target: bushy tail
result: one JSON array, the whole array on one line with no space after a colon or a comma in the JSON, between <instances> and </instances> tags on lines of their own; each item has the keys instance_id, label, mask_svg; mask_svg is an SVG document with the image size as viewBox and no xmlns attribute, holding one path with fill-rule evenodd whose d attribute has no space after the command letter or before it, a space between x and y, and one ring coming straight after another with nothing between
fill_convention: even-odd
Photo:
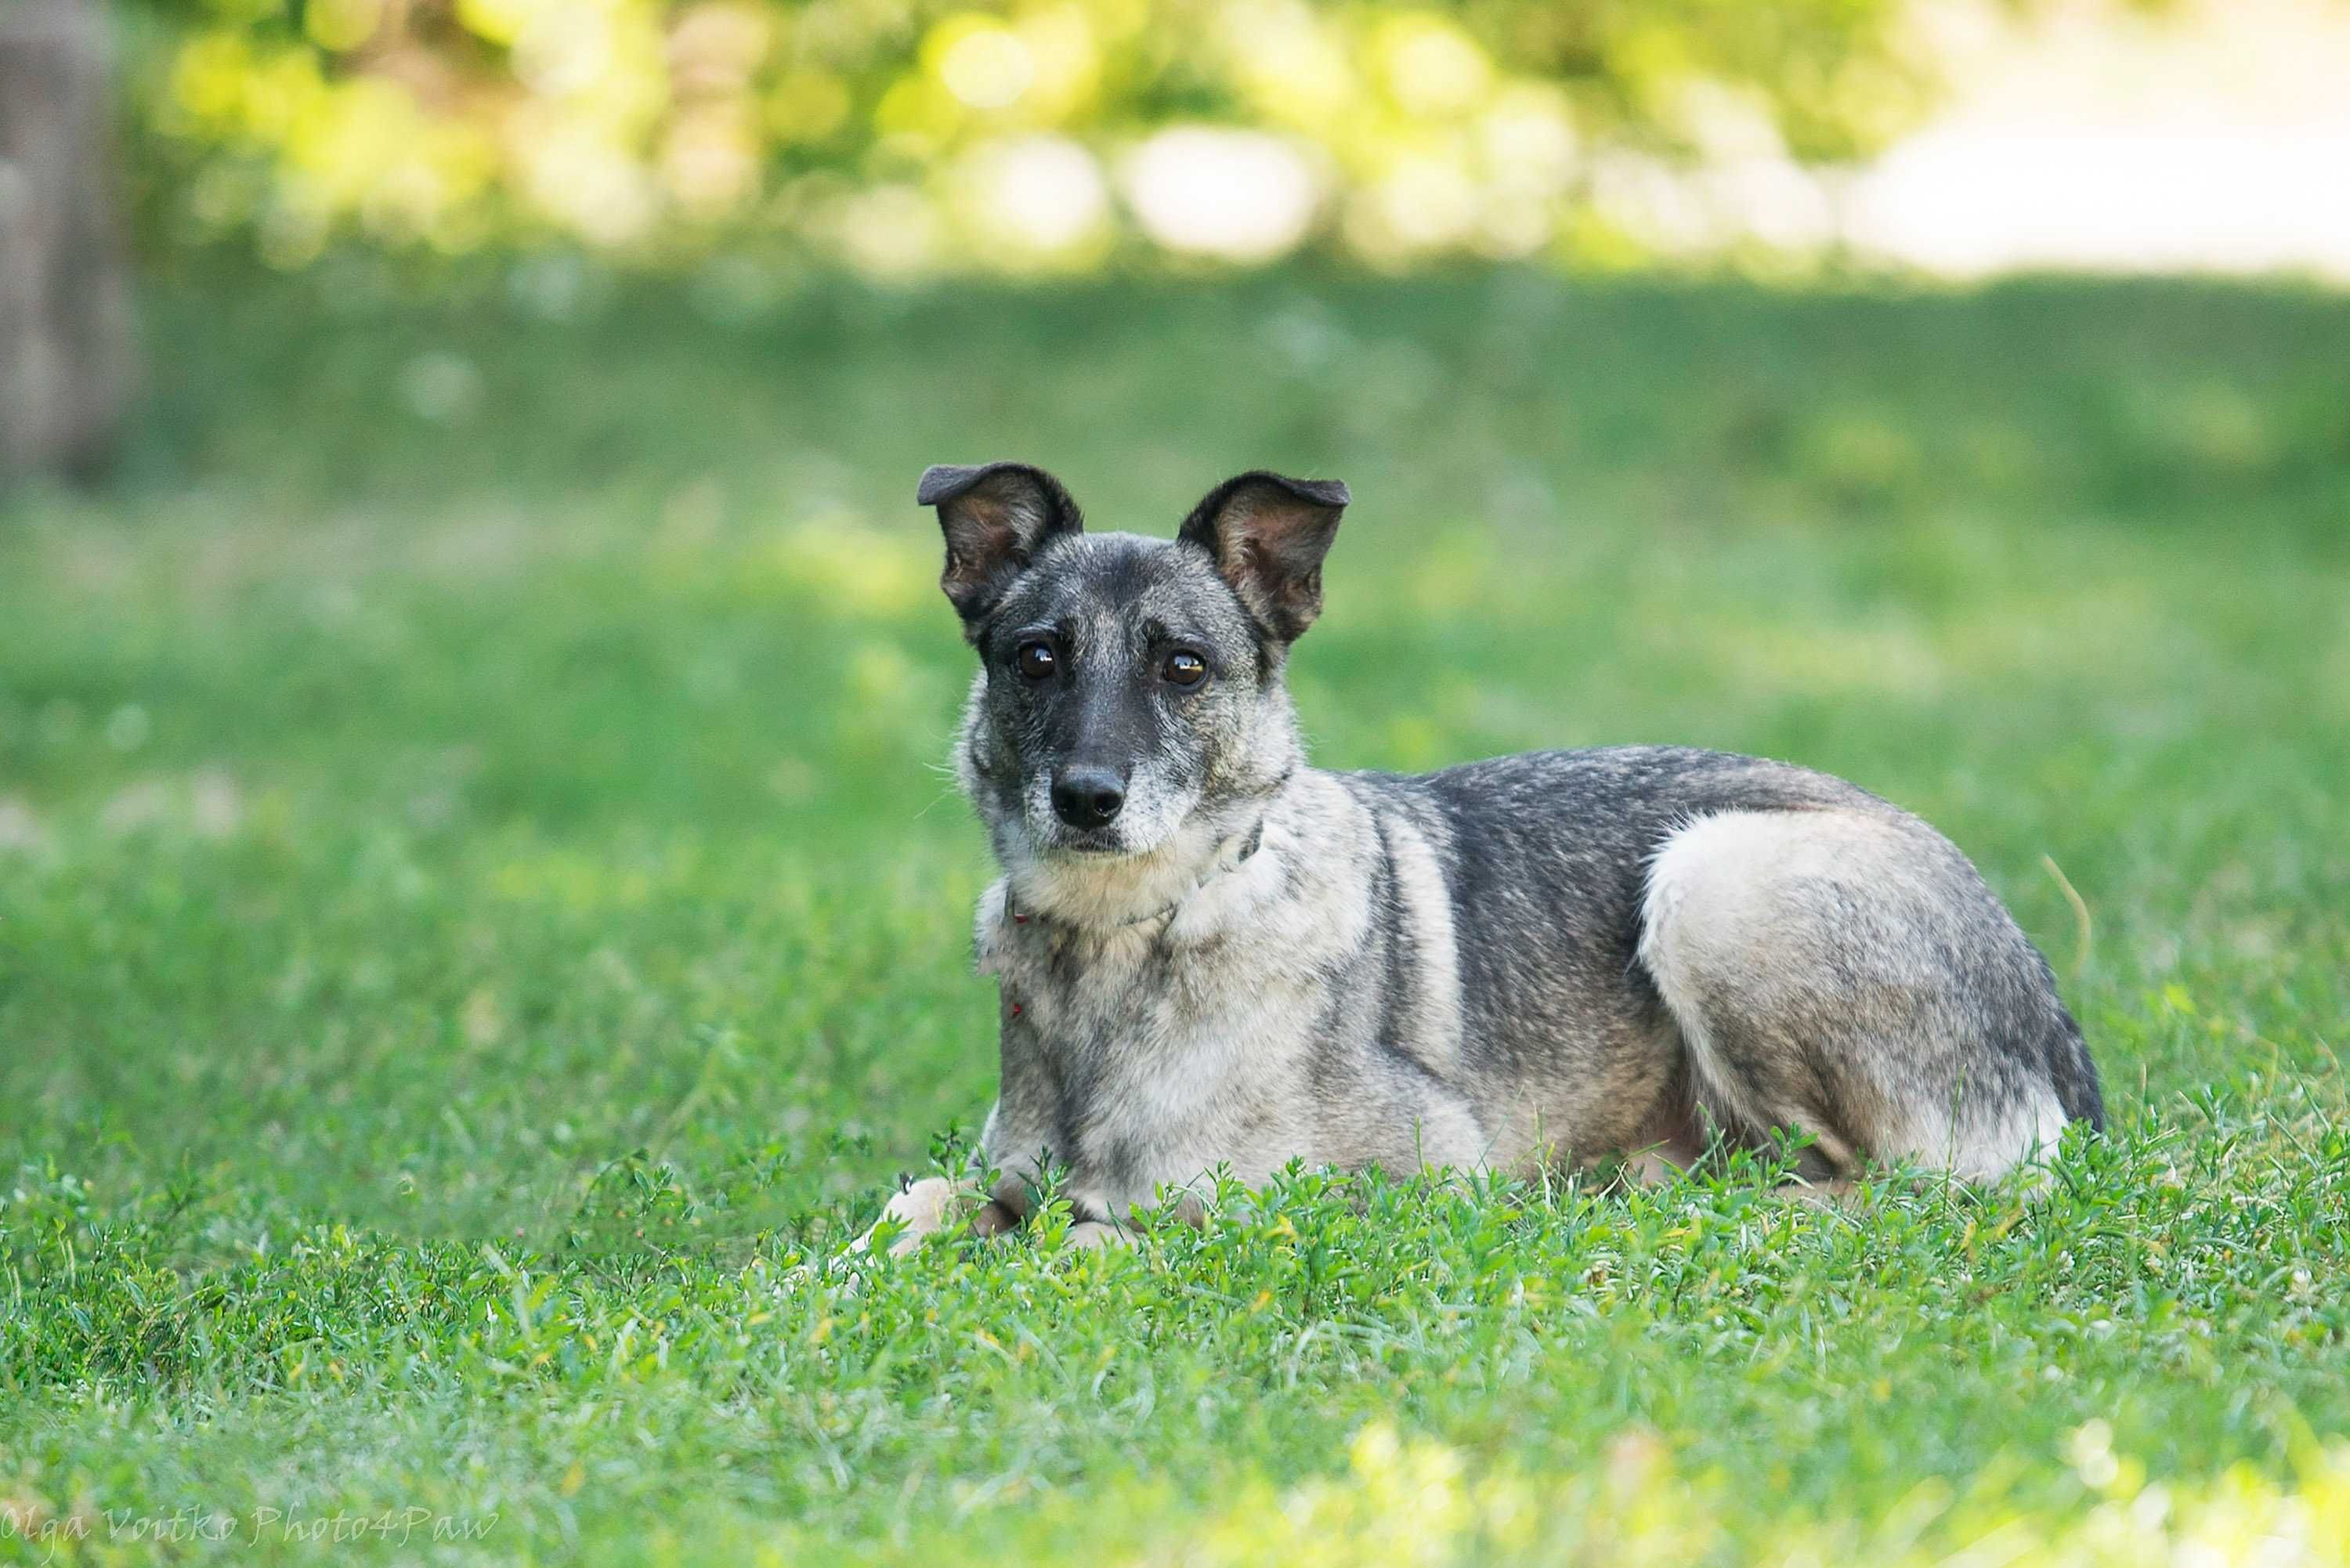
<instances>
[{"instance_id":1,"label":"bushy tail","mask_svg":"<svg viewBox=\"0 0 2350 1568\"><path fill-rule=\"evenodd\" d=\"M2060 1005L2057 1012L2062 1029L2048 1042L2047 1066L2061 1106L2069 1120L2085 1121L2101 1133L2106 1127L2106 1114L2097 1072L2076 1021Z\"/></svg>"}]
</instances>

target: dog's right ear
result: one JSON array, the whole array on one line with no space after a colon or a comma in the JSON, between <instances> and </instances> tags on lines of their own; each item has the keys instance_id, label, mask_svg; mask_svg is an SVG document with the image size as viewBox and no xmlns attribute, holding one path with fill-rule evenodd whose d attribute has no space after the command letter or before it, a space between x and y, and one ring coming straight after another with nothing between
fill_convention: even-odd
<instances>
[{"instance_id":1,"label":"dog's right ear","mask_svg":"<svg viewBox=\"0 0 2350 1568\"><path fill-rule=\"evenodd\" d=\"M1015 462L1001 462L974 466L934 465L924 472L918 491L918 504L936 507L946 544L941 587L961 616L968 638L1039 549L1054 536L1082 533L1082 515L1060 483L1039 468Z\"/></svg>"}]
</instances>

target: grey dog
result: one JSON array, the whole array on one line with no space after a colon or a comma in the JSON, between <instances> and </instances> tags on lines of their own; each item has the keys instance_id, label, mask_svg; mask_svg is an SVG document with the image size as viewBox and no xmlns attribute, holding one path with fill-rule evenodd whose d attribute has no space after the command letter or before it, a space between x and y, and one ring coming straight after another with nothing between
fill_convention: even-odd
<instances>
[{"instance_id":1,"label":"grey dog","mask_svg":"<svg viewBox=\"0 0 2350 1568\"><path fill-rule=\"evenodd\" d=\"M1688 1165L1717 1137L1750 1145L1800 1131L1798 1178L1834 1186L1870 1161L1922 1164L1985 1181L2051 1155L2067 1121L2103 1125L2097 1074L2044 961L1960 850L1922 821L1847 782L1775 761L1659 745L1523 753L1409 776L1309 767L1284 678L1287 652L1322 608L1322 566L1350 498L1345 485L1250 472L1215 487L1170 540L1088 532L1064 486L1036 467L999 462L929 469L918 489L945 533L943 587L980 660L953 760L1003 870L977 909L978 963L1001 982L1001 1085L979 1148L992 1188L935 1177L909 1186L889 1206L896 1251L963 1216L982 1233L1019 1223L1047 1166L1061 1167L1079 1242L1114 1236L1134 1209L1171 1197L1194 1218L1218 1171L1255 1186L1286 1165L1528 1170L1552 1161Z\"/></svg>"}]
</instances>

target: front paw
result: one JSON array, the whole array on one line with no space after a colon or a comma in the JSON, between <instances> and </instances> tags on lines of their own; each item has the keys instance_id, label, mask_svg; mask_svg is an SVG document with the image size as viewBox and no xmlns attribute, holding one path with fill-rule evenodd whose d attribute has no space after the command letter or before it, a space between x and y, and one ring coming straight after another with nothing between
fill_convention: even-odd
<instances>
[{"instance_id":1,"label":"front paw","mask_svg":"<svg viewBox=\"0 0 2350 1568\"><path fill-rule=\"evenodd\" d=\"M887 1251L893 1257L903 1256L920 1245L925 1238L952 1224L974 1192L969 1184L941 1177L931 1177L912 1182L893 1197L876 1223L848 1247L851 1253L867 1253L879 1241L886 1241Z\"/></svg>"}]
</instances>

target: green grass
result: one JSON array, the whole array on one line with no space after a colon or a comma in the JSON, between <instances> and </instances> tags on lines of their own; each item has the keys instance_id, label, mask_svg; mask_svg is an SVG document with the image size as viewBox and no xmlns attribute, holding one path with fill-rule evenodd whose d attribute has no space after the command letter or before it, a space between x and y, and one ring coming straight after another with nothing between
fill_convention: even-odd
<instances>
[{"instance_id":1,"label":"green grass","mask_svg":"<svg viewBox=\"0 0 2350 1568\"><path fill-rule=\"evenodd\" d=\"M1396 284L1327 277L892 295L825 285L755 309L736 292L592 289L558 322L492 288L407 306L362 268L303 281L177 280L150 291L152 408L118 485L0 506L0 1557L723 1562L1581 1563L2234 1561L2263 1532L2350 1555L2350 1126L2340 1055L2350 1020L2350 299L2178 285L2022 286L1960 296L1782 296L1728 286L1571 286L1513 272ZM1006 455L1054 466L1101 525L1164 531L1219 476L1258 463L1348 479L1357 497L1293 680L1322 762L1409 768L1531 745L1669 740L1764 753L1840 772L1930 816L1972 854L2052 956L2105 1073L2116 1126L2039 1205L1903 1185L1828 1214L1772 1201L1754 1169L1650 1191L1295 1179L1210 1228L1083 1256L1035 1236L931 1249L851 1288L790 1272L834 1251L941 1135L971 1133L993 1089L992 993L967 965L983 846L938 769L967 670L912 483L923 463Z\"/></svg>"}]
</instances>

